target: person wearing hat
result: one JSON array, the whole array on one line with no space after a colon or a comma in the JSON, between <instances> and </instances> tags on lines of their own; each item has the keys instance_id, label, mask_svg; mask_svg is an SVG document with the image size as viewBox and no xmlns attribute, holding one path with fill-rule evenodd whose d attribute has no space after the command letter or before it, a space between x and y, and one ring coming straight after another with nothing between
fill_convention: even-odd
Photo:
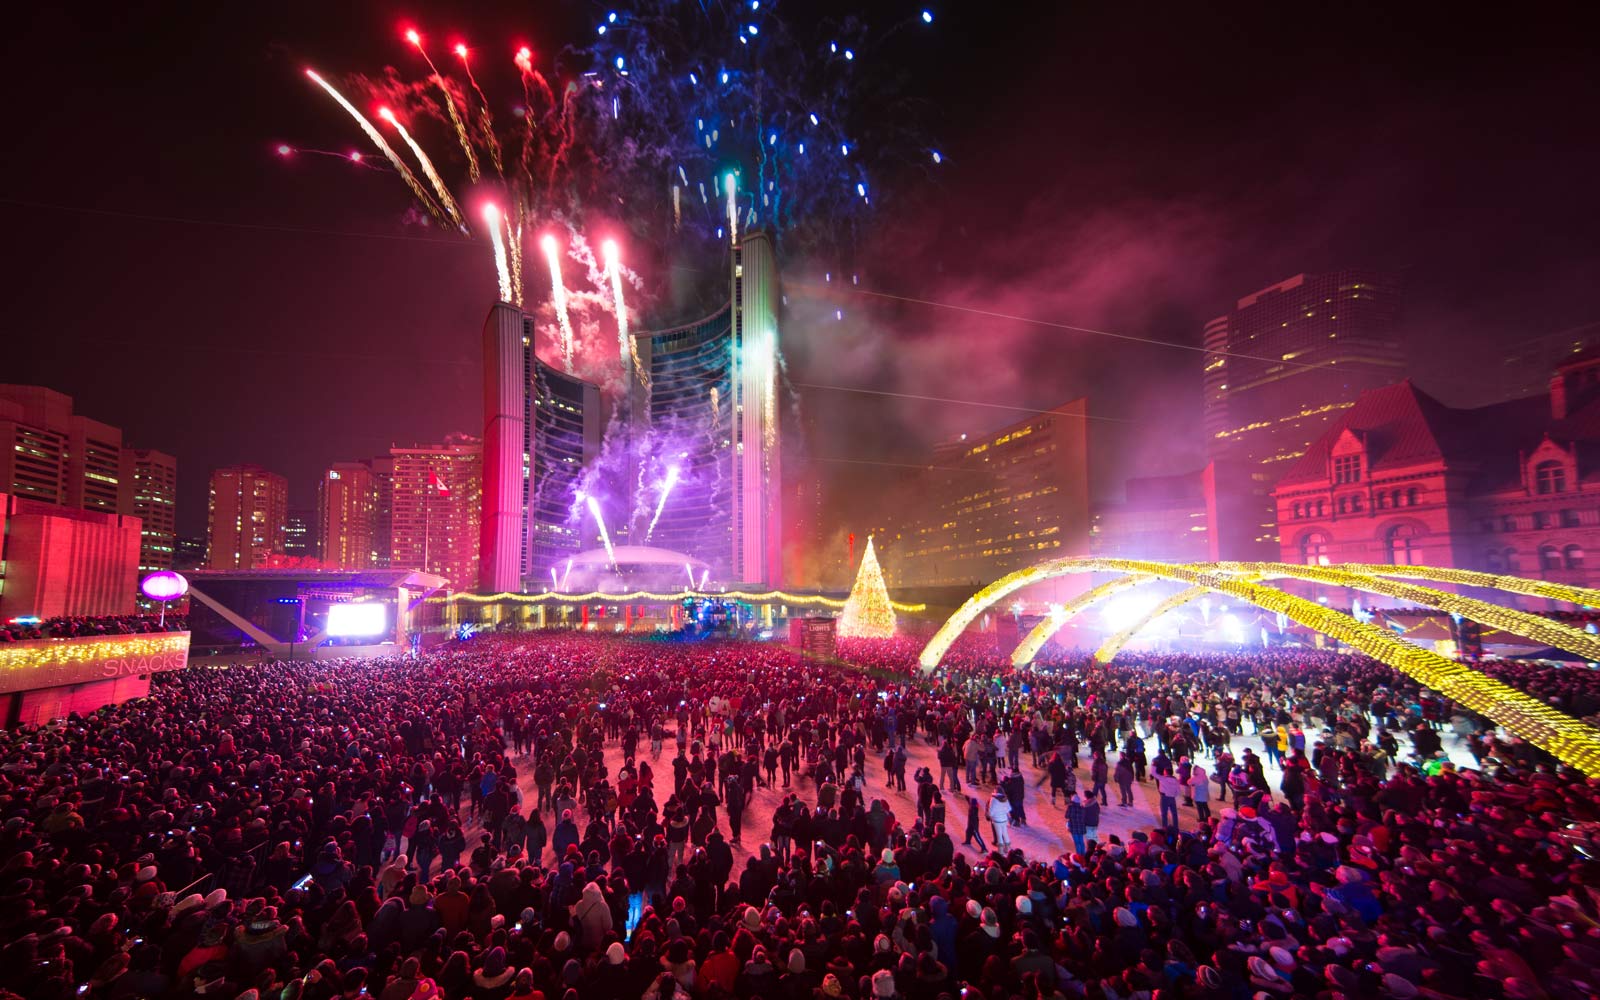
<instances>
[{"instance_id":1,"label":"person wearing hat","mask_svg":"<svg viewBox=\"0 0 1600 1000\"><path fill-rule=\"evenodd\" d=\"M885 847L880 853L880 859L873 873L874 881L880 885L891 885L900 880L901 871L896 860L895 852L890 848Z\"/></svg>"},{"instance_id":2,"label":"person wearing hat","mask_svg":"<svg viewBox=\"0 0 1600 1000\"><path fill-rule=\"evenodd\" d=\"M897 1000L900 996L896 986L894 974L887 970L880 970L873 974L870 980L870 988L872 1000Z\"/></svg>"},{"instance_id":3,"label":"person wearing hat","mask_svg":"<svg viewBox=\"0 0 1600 1000\"><path fill-rule=\"evenodd\" d=\"M572 918L579 932L577 945L586 952L600 950L606 936L613 928L613 918L610 907L599 884L591 880L583 887L579 901L572 908Z\"/></svg>"},{"instance_id":4,"label":"person wearing hat","mask_svg":"<svg viewBox=\"0 0 1600 1000\"><path fill-rule=\"evenodd\" d=\"M515 973L508 965L506 952L503 947L496 946L490 949L484 957L481 965L472 975L472 1000L504 1000L510 994Z\"/></svg>"},{"instance_id":5,"label":"person wearing hat","mask_svg":"<svg viewBox=\"0 0 1600 1000\"><path fill-rule=\"evenodd\" d=\"M737 995L742 997L760 995L764 997L777 995L778 974L769 960L766 948L757 944L737 977L735 991Z\"/></svg>"}]
</instances>

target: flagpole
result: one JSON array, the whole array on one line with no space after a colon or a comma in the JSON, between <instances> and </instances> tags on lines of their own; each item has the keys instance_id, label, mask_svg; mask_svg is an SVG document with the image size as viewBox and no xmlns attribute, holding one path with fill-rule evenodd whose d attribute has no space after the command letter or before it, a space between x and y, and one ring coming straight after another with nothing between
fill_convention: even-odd
<instances>
[{"instance_id":1,"label":"flagpole","mask_svg":"<svg viewBox=\"0 0 1600 1000\"><path fill-rule=\"evenodd\" d=\"M424 547L422 572L429 573L429 547L431 531L431 494L434 486L431 481L425 486L424 495ZM436 475L430 467L430 480L436 479Z\"/></svg>"}]
</instances>

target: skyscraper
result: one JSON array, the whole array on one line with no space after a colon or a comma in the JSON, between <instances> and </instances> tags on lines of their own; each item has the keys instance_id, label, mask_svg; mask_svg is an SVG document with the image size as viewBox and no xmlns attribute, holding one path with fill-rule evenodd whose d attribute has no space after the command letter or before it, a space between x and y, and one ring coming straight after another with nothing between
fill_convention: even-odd
<instances>
[{"instance_id":1,"label":"skyscraper","mask_svg":"<svg viewBox=\"0 0 1600 1000\"><path fill-rule=\"evenodd\" d=\"M176 459L171 455L151 449L124 449L121 455L119 507L124 514L133 514L141 519L140 572L173 569L176 556L176 511L177 489Z\"/></svg>"},{"instance_id":2,"label":"skyscraper","mask_svg":"<svg viewBox=\"0 0 1600 1000\"><path fill-rule=\"evenodd\" d=\"M936 446L930 466L911 485L915 502L907 505L907 513L885 551L892 554L897 586L984 585L1012 571L1052 558L1087 555L1089 548L1087 401L1080 399L985 434L964 435Z\"/></svg>"},{"instance_id":3,"label":"skyscraper","mask_svg":"<svg viewBox=\"0 0 1600 1000\"><path fill-rule=\"evenodd\" d=\"M582 468L599 454L602 423L599 387L548 365L534 354L535 320L503 301L492 308L484 326L485 372L485 416L479 590L485 593L519 592L541 583L551 567L583 548L576 528L567 522Z\"/></svg>"},{"instance_id":4,"label":"skyscraper","mask_svg":"<svg viewBox=\"0 0 1600 1000\"><path fill-rule=\"evenodd\" d=\"M286 519L284 555L292 559L318 559L320 554L318 534L318 521L317 510L297 508L288 510Z\"/></svg>"},{"instance_id":5,"label":"skyscraper","mask_svg":"<svg viewBox=\"0 0 1600 1000\"><path fill-rule=\"evenodd\" d=\"M368 569L376 567L377 487L371 467L363 462L334 463L319 482L317 526L321 560L326 567L341 569Z\"/></svg>"},{"instance_id":6,"label":"skyscraper","mask_svg":"<svg viewBox=\"0 0 1600 1000\"><path fill-rule=\"evenodd\" d=\"M393 479L394 461L392 456L377 456L369 462L373 474L376 507L374 518L374 547L377 568L389 568L392 548L393 500Z\"/></svg>"},{"instance_id":7,"label":"skyscraper","mask_svg":"<svg viewBox=\"0 0 1600 1000\"><path fill-rule=\"evenodd\" d=\"M1212 543L1221 558L1275 558L1278 545L1276 515L1270 491L1283 474L1338 417L1353 404L1364 388L1391 382L1402 374L1406 360L1397 339L1402 296L1395 278L1362 269L1298 275L1239 299L1232 311L1207 323L1204 329L1203 396L1208 452L1217 476L1216 491L1238 501L1231 516L1218 517Z\"/></svg>"},{"instance_id":8,"label":"skyscraper","mask_svg":"<svg viewBox=\"0 0 1600 1000\"><path fill-rule=\"evenodd\" d=\"M74 508L111 513L133 514L121 506L121 487L122 435L120 429L73 412L73 398L42 386L0 385L0 488L15 495Z\"/></svg>"},{"instance_id":9,"label":"skyscraper","mask_svg":"<svg viewBox=\"0 0 1600 1000\"><path fill-rule=\"evenodd\" d=\"M449 435L443 444L390 449L394 465L392 532L390 564L391 568L418 569L445 577L453 590L472 590L479 580L479 527L482 514L483 450L479 438L463 435Z\"/></svg>"},{"instance_id":10,"label":"skyscraper","mask_svg":"<svg viewBox=\"0 0 1600 1000\"><path fill-rule=\"evenodd\" d=\"M719 581L731 579L734 543L732 528L733 465L732 312L731 305L698 322L636 337L641 364L651 377L647 395L636 390L633 405L642 411L646 424L663 430L663 438L674 442L675 453L666 460L679 469L679 477L655 527L643 543L692 555L705 561Z\"/></svg>"},{"instance_id":11,"label":"skyscraper","mask_svg":"<svg viewBox=\"0 0 1600 1000\"><path fill-rule=\"evenodd\" d=\"M250 569L262 567L271 556L284 554L288 511L287 482L283 477L251 464L214 470L211 478L208 519L208 569Z\"/></svg>"},{"instance_id":12,"label":"skyscraper","mask_svg":"<svg viewBox=\"0 0 1600 1000\"><path fill-rule=\"evenodd\" d=\"M782 495L778 352L778 275L773 245L767 233L758 231L745 234L733 253L733 369L732 373L734 434L731 446L734 473L732 486L733 582L782 587Z\"/></svg>"},{"instance_id":13,"label":"skyscraper","mask_svg":"<svg viewBox=\"0 0 1600 1000\"><path fill-rule=\"evenodd\" d=\"M633 334L642 378L634 378L631 353L621 390L604 399L601 389L537 358L533 320L506 303L495 304L485 324L485 415L481 591L498 592L546 585L549 570L594 541L571 521L580 473L600 456L606 411L618 413L612 433L631 438L619 443L631 458L620 478L629 484L662 482L674 466L679 475L657 520L637 502L631 520L613 525L619 541L671 549L704 561L721 581L778 586L782 581L782 509L776 264L769 236L754 231L733 248L728 305L703 320L671 329Z\"/></svg>"}]
</instances>

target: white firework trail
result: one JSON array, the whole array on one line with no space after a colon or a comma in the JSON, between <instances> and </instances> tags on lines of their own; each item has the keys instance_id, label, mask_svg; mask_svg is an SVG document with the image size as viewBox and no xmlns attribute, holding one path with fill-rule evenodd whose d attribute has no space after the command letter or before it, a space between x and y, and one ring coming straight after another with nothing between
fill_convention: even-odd
<instances>
[{"instance_id":1,"label":"white firework trail","mask_svg":"<svg viewBox=\"0 0 1600 1000\"><path fill-rule=\"evenodd\" d=\"M646 532L646 541L649 541L666 505L669 496L679 479L680 471L679 466L670 466L667 471L657 505Z\"/></svg>"},{"instance_id":2,"label":"white firework trail","mask_svg":"<svg viewBox=\"0 0 1600 1000\"><path fill-rule=\"evenodd\" d=\"M599 530L602 541L612 567L616 569L616 561L615 552L598 500L592 496L587 496L586 501L587 507L595 519Z\"/></svg>"},{"instance_id":3,"label":"white firework trail","mask_svg":"<svg viewBox=\"0 0 1600 1000\"><path fill-rule=\"evenodd\" d=\"M460 209L453 196L438 174L432 162L424 151L400 122L389 108L379 108L379 115L394 128L416 157L425 175L436 192L439 201L444 207L459 228L466 232L465 223Z\"/></svg>"},{"instance_id":4,"label":"white firework trail","mask_svg":"<svg viewBox=\"0 0 1600 1000\"><path fill-rule=\"evenodd\" d=\"M606 273L609 278L613 307L616 317L619 345L619 357L631 365L632 371L642 384L648 384L648 373L644 370L636 342L631 334L627 308L624 299L622 269L617 245L614 240L607 239L602 245L602 252Z\"/></svg>"},{"instance_id":5,"label":"white firework trail","mask_svg":"<svg viewBox=\"0 0 1600 1000\"><path fill-rule=\"evenodd\" d=\"M501 214L498 208L492 204L486 204L483 209L484 221L489 230L493 248L499 285L500 301L511 302L513 296L505 242L502 235Z\"/></svg>"},{"instance_id":6,"label":"white firework trail","mask_svg":"<svg viewBox=\"0 0 1600 1000\"><path fill-rule=\"evenodd\" d=\"M550 269L552 288L552 304L556 313L562 337L562 352L565 371L569 374L573 372L575 340L573 329L568 311L566 291L562 279L559 250L555 238L547 233L540 242Z\"/></svg>"},{"instance_id":7,"label":"white firework trail","mask_svg":"<svg viewBox=\"0 0 1600 1000\"><path fill-rule=\"evenodd\" d=\"M342 94L315 71L307 67L305 75L332 97L357 123L363 131L385 156L401 176L419 202L435 217L443 220L447 218L446 214L426 191L409 168L368 119L347 100Z\"/></svg>"}]
</instances>

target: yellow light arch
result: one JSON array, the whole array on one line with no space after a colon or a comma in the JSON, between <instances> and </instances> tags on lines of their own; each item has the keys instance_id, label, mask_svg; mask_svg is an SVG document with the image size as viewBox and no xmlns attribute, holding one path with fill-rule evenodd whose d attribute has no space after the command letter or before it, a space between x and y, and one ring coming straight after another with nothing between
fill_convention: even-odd
<instances>
[{"instance_id":1,"label":"yellow light arch","mask_svg":"<svg viewBox=\"0 0 1600 1000\"><path fill-rule=\"evenodd\" d=\"M1450 612L1486 625L1530 638L1546 645L1578 653L1591 662L1600 661L1600 637L1541 616L1476 599L1403 582L1382 579L1363 571L1353 571L1344 566L1311 566L1287 563L1218 563L1213 566L1222 572L1241 573L1257 578L1290 578L1379 594L1426 607Z\"/></svg>"},{"instance_id":2,"label":"yellow light arch","mask_svg":"<svg viewBox=\"0 0 1600 1000\"><path fill-rule=\"evenodd\" d=\"M1210 588L1205 586L1194 586L1169 596L1136 621L1106 639L1094 655L1095 661L1103 664L1109 663L1126 643L1147 626L1171 611L1211 592Z\"/></svg>"},{"instance_id":3,"label":"yellow light arch","mask_svg":"<svg viewBox=\"0 0 1600 1000\"><path fill-rule=\"evenodd\" d=\"M1035 626L1013 652L1011 658L1014 667L1020 667L1030 663L1047 641L1060 631L1077 614L1105 598L1119 592L1152 581L1154 577L1141 574L1131 574L1114 579L1076 596L1064 604L1061 609L1048 615Z\"/></svg>"},{"instance_id":4,"label":"yellow light arch","mask_svg":"<svg viewBox=\"0 0 1600 1000\"><path fill-rule=\"evenodd\" d=\"M1376 564L1340 564L1337 568L1374 576L1424 580L1432 582L1475 587L1544 598L1586 607L1600 607L1600 590L1563 585L1530 578L1424 566Z\"/></svg>"},{"instance_id":5,"label":"yellow light arch","mask_svg":"<svg viewBox=\"0 0 1600 1000\"><path fill-rule=\"evenodd\" d=\"M1385 663L1556 756L1560 760L1588 774L1600 774L1600 730L1563 714L1530 696L1435 653L1402 641L1384 628L1365 623L1311 601L1221 572L1140 560L1093 558L1071 558L1051 561L1013 573L994 582L964 603L935 635L918 659L926 672L935 669L953 641L988 607L1032 583L1083 572L1137 573L1178 581L1228 594L1323 633Z\"/></svg>"}]
</instances>

